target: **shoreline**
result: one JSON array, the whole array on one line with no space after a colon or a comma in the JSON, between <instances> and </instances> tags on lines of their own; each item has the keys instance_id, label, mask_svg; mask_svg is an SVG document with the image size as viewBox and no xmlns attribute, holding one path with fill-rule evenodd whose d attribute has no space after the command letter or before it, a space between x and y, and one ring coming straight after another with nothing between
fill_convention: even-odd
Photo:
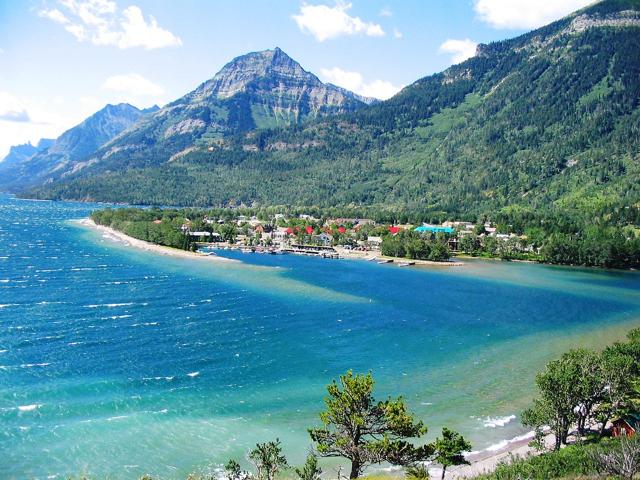
<instances>
[{"instance_id":1,"label":"shoreline","mask_svg":"<svg viewBox=\"0 0 640 480\"><path fill-rule=\"evenodd\" d=\"M449 261L435 261L415 259L410 259L399 257L392 257L383 255L379 252L350 250L339 247L333 247L343 259L350 259L370 261L389 261L394 264L411 263L411 266L429 266L452 267L458 267L465 266L465 262L455 261L453 255Z\"/></svg>"},{"instance_id":2,"label":"shoreline","mask_svg":"<svg viewBox=\"0 0 640 480\"><path fill-rule=\"evenodd\" d=\"M513 459L524 458L531 456L536 456L542 453L529 446L534 437L534 433L532 431L512 438L505 440L478 452L472 452L466 457L470 464L451 468L447 471L445 479L454 479L458 480L471 479L480 475L492 473L500 463L510 463ZM544 442L549 446L553 441L553 435L547 435ZM438 474L441 475L441 468L436 468Z\"/></svg>"},{"instance_id":3,"label":"shoreline","mask_svg":"<svg viewBox=\"0 0 640 480\"><path fill-rule=\"evenodd\" d=\"M207 254L188 251L160 245L134 238L110 227L96 224L91 218L85 218L74 222L83 227L95 230L104 234L102 238L107 238L115 242L119 242L126 247L130 247L161 255L172 257L181 258L205 260L216 262L231 263L242 263L238 260L226 258L213 254Z\"/></svg>"}]
</instances>

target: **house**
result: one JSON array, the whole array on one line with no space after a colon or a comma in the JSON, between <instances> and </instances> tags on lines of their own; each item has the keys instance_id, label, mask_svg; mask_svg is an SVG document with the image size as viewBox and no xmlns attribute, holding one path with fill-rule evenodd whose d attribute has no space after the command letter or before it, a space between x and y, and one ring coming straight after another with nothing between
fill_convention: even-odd
<instances>
[{"instance_id":1,"label":"house","mask_svg":"<svg viewBox=\"0 0 640 480\"><path fill-rule=\"evenodd\" d=\"M443 226L424 224L423 225L415 228L414 231L421 233L439 233L454 234L454 228L447 226Z\"/></svg>"},{"instance_id":2,"label":"house","mask_svg":"<svg viewBox=\"0 0 640 480\"><path fill-rule=\"evenodd\" d=\"M288 232L289 228L279 227L271 231L271 239L275 242L280 244L284 243L288 240L288 236L290 235Z\"/></svg>"},{"instance_id":3,"label":"house","mask_svg":"<svg viewBox=\"0 0 640 480\"><path fill-rule=\"evenodd\" d=\"M212 233L207 231L195 231L187 233L189 236L194 238L198 241L207 241L216 242L221 240L221 236L219 233L215 232Z\"/></svg>"},{"instance_id":4,"label":"house","mask_svg":"<svg viewBox=\"0 0 640 480\"><path fill-rule=\"evenodd\" d=\"M443 228L444 227L449 227L454 228L458 230L473 230L475 226L474 224L470 222L460 221L446 221L442 223Z\"/></svg>"},{"instance_id":5,"label":"house","mask_svg":"<svg viewBox=\"0 0 640 480\"><path fill-rule=\"evenodd\" d=\"M332 242L333 238L332 236L324 232L314 237L317 242L321 245L326 246L330 246Z\"/></svg>"},{"instance_id":6,"label":"house","mask_svg":"<svg viewBox=\"0 0 640 480\"><path fill-rule=\"evenodd\" d=\"M637 431L640 430L640 414L630 414L613 421L612 434L613 437L618 437L623 436L630 437L634 436Z\"/></svg>"},{"instance_id":7,"label":"house","mask_svg":"<svg viewBox=\"0 0 640 480\"><path fill-rule=\"evenodd\" d=\"M367 241L367 245L371 248L377 250L381 249L382 241L382 237L378 236L368 236Z\"/></svg>"}]
</instances>

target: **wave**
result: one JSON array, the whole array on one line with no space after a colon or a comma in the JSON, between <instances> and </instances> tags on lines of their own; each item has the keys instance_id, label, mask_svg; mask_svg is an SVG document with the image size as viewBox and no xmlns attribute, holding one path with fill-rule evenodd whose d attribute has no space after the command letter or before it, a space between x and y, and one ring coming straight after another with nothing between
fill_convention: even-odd
<instances>
[{"instance_id":1,"label":"wave","mask_svg":"<svg viewBox=\"0 0 640 480\"><path fill-rule=\"evenodd\" d=\"M27 405L19 406L17 407L19 411L24 412L34 411L42 406L42 404L30 404L32 405Z\"/></svg>"},{"instance_id":2,"label":"wave","mask_svg":"<svg viewBox=\"0 0 640 480\"><path fill-rule=\"evenodd\" d=\"M511 444L527 440L533 439L536 434L532 431L526 433L507 440L503 440L486 448L484 451L491 452L495 452L503 449L507 447Z\"/></svg>"},{"instance_id":3,"label":"wave","mask_svg":"<svg viewBox=\"0 0 640 480\"><path fill-rule=\"evenodd\" d=\"M126 303L119 303L99 304L94 304L86 305L83 307L88 308L102 308L100 307L108 308L112 308L125 306L129 306L133 305L133 302L128 302Z\"/></svg>"},{"instance_id":4,"label":"wave","mask_svg":"<svg viewBox=\"0 0 640 480\"><path fill-rule=\"evenodd\" d=\"M132 316L131 314L125 314L123 315L116 315L105 317L101 317L101 320L115 320L120 319L133 317Z\"/></svg>"},{"instance_id":5,"label":"wave","mask_svg":"<svg viewBox=\"0 0 640 480\"><path fill-rule=\"evenodd\" d=\"M42 367L48 366L51 364L48 362L44 362L42 363L23 364L20 365L21 368L25 368Z\"/></svg>"},{"instance_id":6,"label":"wave","mask_svg":"<svg viewBox=\"0 0 640 480\"><path fill-rule=\"evenodd\" d=\"M128 415L119 415L121 416L117 416L109 417L105 420L107 421L114 421L123 419L128 418Z\"/></svg>"},{"instance_id":7,"label":"wave","mask_svg":"<svg viewBox=\"0 0 640 480\"><path fill-rule=\"evenodd\" d=\"M507 415L509 416L497 417L487 417L483 422L484 427L491 428L503 427L512 421L516 419L516 415Z\"/></svg>"},{"instance_id":8,"label":"wave","mask_svg":"<svg viewBox=\"0 0 640 480\"><path fill-rule=\"evenodd\" d=\"M198 371L195 372L187 373L187 376L191 377L192 378L193 378L199 375L201 373Z\"/></svg>"}]
</instances>

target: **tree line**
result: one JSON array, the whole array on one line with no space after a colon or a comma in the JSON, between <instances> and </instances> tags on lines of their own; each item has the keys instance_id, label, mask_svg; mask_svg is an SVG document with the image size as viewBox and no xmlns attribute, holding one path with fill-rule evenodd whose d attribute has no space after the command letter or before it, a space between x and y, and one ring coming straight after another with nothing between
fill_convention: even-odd
<instances>
[{"instance_id":1,"label":"tree line","mask_svg":"<svg viewBox=\"0 0 640 480\"><path fill-rule=\"evenodd\" d=\"M545 435L545 428L549 428L554 437L554 449L558 450L562 445L566 445L570 430L575 428L580 438L596 428L599 436L604 436L608 422L613 419L638 410L640 379L640 329L635 329L628 334L626 342L619 342L607 347L601 352L585 349L573 349L547 364L546 368L536 376L537 396L530 407L522 413L522 424L534 427L537 445L541 446Z\"/></svg>"}]
</instances>

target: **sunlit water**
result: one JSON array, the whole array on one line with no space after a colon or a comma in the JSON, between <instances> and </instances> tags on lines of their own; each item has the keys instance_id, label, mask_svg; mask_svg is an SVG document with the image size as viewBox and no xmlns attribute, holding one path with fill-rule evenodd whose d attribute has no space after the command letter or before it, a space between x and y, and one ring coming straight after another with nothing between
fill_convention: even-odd
<instances>
[{"instance_id":1,"label":"sunlit water","mask_svg":"<svg viewBox=\"0 0 640 480\"><path fill-rule=\"evenodd\" d=\"M640 275L634 272L608 272L517 263L479 262L456 268L401 268L368 262L221 252L243 263L215 263L164 257L129 248L68 221L86 216L96 205L23 201L0 196L0 479L55 478L85 473L119 479L150 473L166 478L182 478L190 471L242 457L256 443L280 437L291 464L302 462L310 445L306 429L316 424L327 382L348 369L374 372L379 396L402 394L433 435L445 424L462 432L479 451L526 432L517 417L532 395L534 374L548 360L571 346L602 346L640 325Z\"/></svg>"}]
</instances>

